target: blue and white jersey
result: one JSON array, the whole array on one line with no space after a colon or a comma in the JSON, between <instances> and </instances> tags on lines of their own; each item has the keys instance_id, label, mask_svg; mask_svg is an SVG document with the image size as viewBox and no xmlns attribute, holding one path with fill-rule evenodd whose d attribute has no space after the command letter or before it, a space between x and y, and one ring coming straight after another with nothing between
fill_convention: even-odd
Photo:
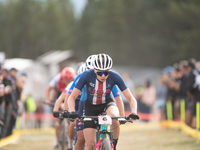
<instances>
[{"instance_id":1,"label":"blue and white jersey","mask_svg":"<svg viewBox=\"0 0 200 150\"><path fill-rule=\"evenodd\" d=\"M87 95L87 100L88 100L94 105L102 104L107 102L111 97L111 92L114 86L117 85L121 91L123 91L128 88L127 87L124 82L121 76L117 73L113 71L110 71L110 73L108 77L105 82L100 82L97 78L97 77L93 69L91 69L82 73L75 87L76 88L80 90L86 85Z\"/></svg>"},{"instance_id":2,"label":"blue and white jersey","mask_svg":"<svg viewBox=\"0 0 200 150\"><path fill-rule=\"evenodd\" d=\"M81 75L80 73L79 75L77 75L75 79L71 85L70 89L68 91L69 94L71 94L73 90L73 89L77 83ZM83 100L84 96L82 91L77 98L77 99L81 100L85 101ZM82 95L83 95L83 96L82 97Z\"/></svg>"},{"instance_id":3,"label":"blue and white jersey","mask_svg":"<svg viewBox=\"0 0 200 150\"><path fill-rule=\"evenodd\" d=\"M115 85L112 90L112 95L113 93L114 98L120 96L120 93L118 87L117 89L117 85Z\"/></svg>"},{"instance_id":4,"label":"blue and white jersey","mask_svg":"<svg viewBox=\"0 0 200 150\"><path fill-rule=\"evenodd\" d=\"M72 87L73 82L72 80L67 86L63 92L63 93L67 94L69 92L71 85Z\"/></svg>"}]
</instances>

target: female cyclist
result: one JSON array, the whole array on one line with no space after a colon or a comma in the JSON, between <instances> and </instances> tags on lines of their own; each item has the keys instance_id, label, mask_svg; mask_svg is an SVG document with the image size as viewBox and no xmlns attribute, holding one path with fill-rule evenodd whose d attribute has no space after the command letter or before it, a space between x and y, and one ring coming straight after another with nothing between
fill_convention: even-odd
<instances>
[{"instance_id":1,"label":"female cyclist","mask_svg":"<svg viewBox=\"0 0 200 150\"><path fill-rule=\"evenodd\" d=\"M85 101L84 108L84 115L89 116L97 116L105 111L109 116L119 116L119 111L114 101L111 97L110 93L115 84L117 85L129 102L132 113L129 116L130 118L135 119L139 119L139 116L137 114L137 102L125 84L122 78L119 74L115 72L110 70L112 67L112 60L110 56L106 54L99 54L95 56L93 64L95 69L86 70L88 71L83 72L76 85L72 93L68 99L68 105L70 113L70 118L77 118L78 116L74 109L75 105L75 100L81 91L85 84L86 86L87 96L87 100ZM96 132L97 124L93 121L88 121L84 123L84 129L83 131L86 142L86 150L94 150L96 143ZM116 147L120 131L119 127L119 123L117 120L113 120L113 125L110 127L113 132L113 143L116 150Z\"/></svg>"}]
</instances>

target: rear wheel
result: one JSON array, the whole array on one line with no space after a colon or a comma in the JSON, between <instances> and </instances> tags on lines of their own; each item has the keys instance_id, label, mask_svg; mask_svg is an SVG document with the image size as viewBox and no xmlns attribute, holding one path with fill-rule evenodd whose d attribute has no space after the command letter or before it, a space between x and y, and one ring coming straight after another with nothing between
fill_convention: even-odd
<instances>
[{"instance_id":1,"label":"rear wheel","mask_svg":"<svg viewBox=\"0 0 200 150\"><path fill-rule=\"evenodd\" d=\"M108 139L104 139L102 142L102 150L112 150L112 146L110 140Z\"/></svg>"}]
</instances>

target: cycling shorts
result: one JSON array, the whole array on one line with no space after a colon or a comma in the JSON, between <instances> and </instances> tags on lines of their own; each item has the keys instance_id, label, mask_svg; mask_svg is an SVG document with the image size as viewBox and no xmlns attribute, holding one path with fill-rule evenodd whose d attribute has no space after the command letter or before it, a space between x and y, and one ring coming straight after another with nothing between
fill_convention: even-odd
<instances>
[{"instance_id":1,"label":"cycling shorts","mask_svg":"<svg viewBox=\"0 0 200 150\"><path fill-rule=\"evenodd\" d=\"M84 123L79 120L76 120L76 131L80 131L84 129L83 128Z\"/></svg>"},{"instance_id":2,"label":"cycling shorts","mask_svg":"<svg viewBox=\"0 0 200 150\"><path fill-rule=\"evenodd\" d=\"M85 101L84 110L84 112L83 110L85 116L99 116L97 115L104 113L102 112L106 112L107 108L111 106L116 106L117 108L116 104L113 99L109 99L106 103L102 104L96 105L91 104L88 100ZM93 121L87 121L85 122L84 123L84 129L87 128L93 128L97 129L98 125L97 122Z\"/></svg>"}]
</instances>

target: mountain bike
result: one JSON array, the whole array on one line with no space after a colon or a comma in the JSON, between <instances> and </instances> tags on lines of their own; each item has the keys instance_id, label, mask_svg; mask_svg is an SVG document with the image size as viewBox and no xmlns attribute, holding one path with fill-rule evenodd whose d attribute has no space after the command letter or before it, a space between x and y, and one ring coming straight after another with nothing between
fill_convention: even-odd
<instances>
[{"instance_id":1,"label":"mountain bike","mask_svg":"<svg viewBox=\"0 0 200 150\"><path fill-rule=\"evenodd\" d=\"M66 150L66 149L68 145L68 133L67 131L68 123L67 119L62 116L62 114L63 113L59 113L61 114L58 118L60 119L60 122L58 130L58 134L59 148L58 148L59 150L61 146L61 150Z\"/></svg>"},{"instance_id":2,"label":"mountain bike","mask_svg":"<svg viewBox=\"0 0 200 150\"><path fill-rule=\"evenodd\" d=\"M130 118L128 116L120 117L113 117L103 114L102 115L96 116L79 116L78 118L82 120L82 122L89 121L93 121L91 120L97 121L99 126L98 126L96 134L97 141L96 146L96 150L114 150L113 139L113 133L108 131L108 125L112 125L112 119L115 119L119 121L120 125L123 124L127 123L125 122L132 122L130 123L134 122L128 119Z\"/></svg>"},{"instance_id":3,"label":"mountain bike","mask_svg":"<svg viewBox=\"0 0 200 150\"><path fill-rule=\"evenodd\" d=\"M72 146L72 150L76 149L75 148L76 141L77 139L76 128L75 126L73 131L74 135ZM55 118L58 118L63 119L64 117L63 118L63 114L61 113L59 113L58 117ZM59 137L61 137L60 141L63 142L62 140L64 137L64 135L63 134L59 134L62 135ZM66 118L64 119L68 119L69 121L69 118ZM73 121L75 120L70 120L72 121ZM68 123L69 123L69 122L68 121ZM64 125L63 124L63 126L64 126ZM63 130L63 132L64 132L64 131ZM67 134L67 136L68 136L68 135Z\"/></svg>"},{"instance_id":4,"label":"mountain bike","mask_svg":"<svg viewBox=\"0 0 200 150\"><path fill-rule=\"evenodd\" d=\"M59 143L58 147L55 147L54 150L66 150L66 149L68 145L68 132L67 128L69 123L69 119L68 118L64 118L62 113L59 113L59 116L55 118L58 118L59 120L58 135L58 143L59 141L58 145ZM50 104L44 103L52 107L54 107L54 104ZM59 109L59 111L62 112L62 110L63 109Z\"/></svg>"}]
</instances>

